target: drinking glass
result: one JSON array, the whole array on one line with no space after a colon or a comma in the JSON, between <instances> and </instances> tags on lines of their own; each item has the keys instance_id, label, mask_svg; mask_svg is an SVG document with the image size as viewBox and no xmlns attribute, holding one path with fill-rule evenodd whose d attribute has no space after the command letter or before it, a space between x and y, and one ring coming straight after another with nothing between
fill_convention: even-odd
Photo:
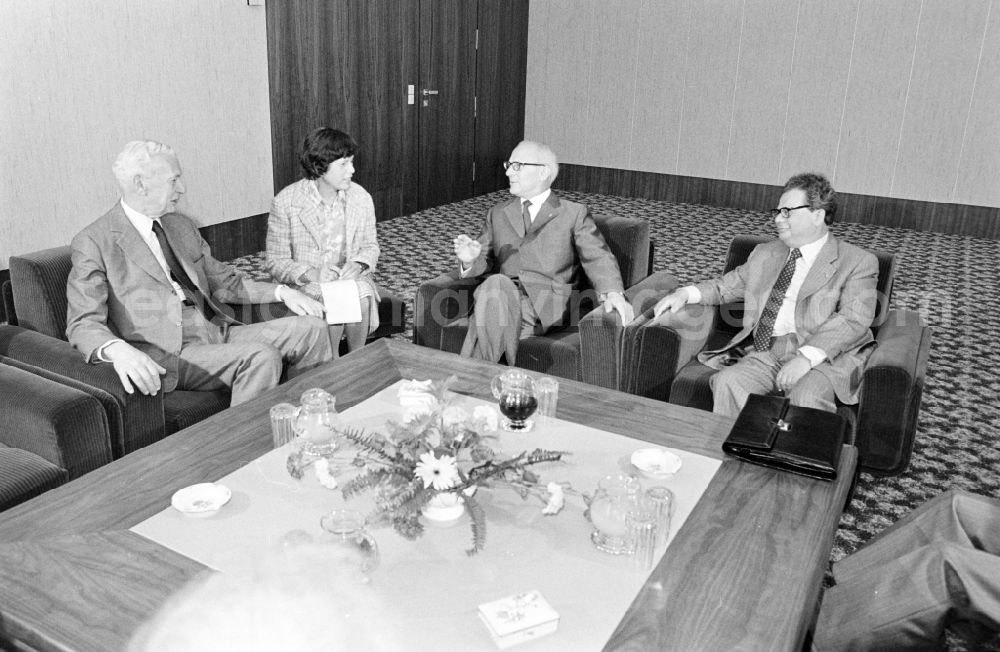
<instances>
[{"instance_id":1,"label":"drinking glass","mask_svg":"<svg viewBox=\"0 0 1000 652\"><path fill-rule=\"evenodd\" d=\"M499 409L506 418L500 423L503 429L510 432L525 432L531 430L534 424L529 418L535 411L538 404L532 379L523 371L516 369L511 369L491 379L491 386L492 392L499 402Z\"/></svg>"},{"instance_id":2,"label":"drinking glass","mask_svg":"<svg viewBox=\"0 0 1000 652\"><path fill-rule=\"evenodd\" d=\"M278 448L291 441L295 438L294 421L297 411L296 407L289 403L280 403L270 408L269 412L273 439L273 447Z\"/></svg>"},{"instance_id":3,"label":"drinking glass","mask_svg":"<svg viewBox=\"0 0 1000 652\"><path fill-rule=\"evenodd\" d=\"M537 414L541 417L550 418L554 418L556 414L559 386L558 382L553 378L545 376L535 381L535 392L538 402L538 407Z\"/></svg>"},{"instance_id":4,"label":"drinking glass","mask_svg":"<svg viewBox=\"0 0 1000 652\"><path fill-rule=\"evenodd\" d=\"M379 566L380 556L377 544L373 536L367 531L365 518L363 514L357 510L339 509L332 511L321 518L320 523L324 533L320 540L323 543L335 546L339 552L358 565L365 577Z\"/></svg>"},{"instance_id":5,"label":"drinking glass","mask_svg":"<svg viewBox=\"0 0 1000 652\"><path fill-rule=\"evenodd\" d=\"M618 475L608 475L600 481L589 507L589 517L595 528L591 536L592 541L599 550L613 554L631 554L634 549L634 542L629 536L626 515L637 508L641 489L640 481L632 476Z\"/></svg>"},{"instance_id":6,"label":"drinking glass","mask_svg":"<svg viewBox=\"0 0 1000 652\"><path fill-rule=\"evenodd\" d=\"M657 529L656 546L665 546L668 540L675 503L674 493L669 488L662 486L654 486L647 489L644 495L644 499L648 506L656 515Z\"/></svg>"},{"instance_id":7,"label":"drinking glass","mask_svg":"<svg viewBox=\"0 0 1000 652\"><path fill-rule=\"evenodd\" d=\"M650 569L655 561L655 550L657 545L658 523L657 515L649 502L641 498L634 507L626 513L626 524L630 541L634 547L633 558L636 565L642 569Z\"/></svg>"},{"instance_id":8,"label":"drinking glass","mask_svg":"<svg viewBox=\"0 0 1000 652\"><path fill-rule=\"evenodd\" d=\"M323 389L313 388L303 392L301 399L301 405L297 410L294 422L295 433L305 442L304 451L314 455L325 455L332 452L335 447L334 437L336 432L335 428L338 423L338 415L335 408L335 398Z\"/></svg>"}]
</instances>

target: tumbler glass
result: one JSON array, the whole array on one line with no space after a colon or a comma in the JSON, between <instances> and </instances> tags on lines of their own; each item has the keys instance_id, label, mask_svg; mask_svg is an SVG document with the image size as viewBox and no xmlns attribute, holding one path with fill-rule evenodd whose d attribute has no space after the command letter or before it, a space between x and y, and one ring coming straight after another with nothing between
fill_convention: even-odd
<instances>
[{"instance_id":1,"label":"tumbler glass","mask_svg":"<svg viewBox=\"0 0 1000 652\"><path fill-rule=\"evenodd\" d=\"M545 420L555 417L557 407L559 386L558 381L550 377L543 377L535 380L535 392L538 403L537 415Z\"/></svg>"},{"instance_id":2,"label":"tumbler glass","mask_svg":"<svg viewBox=\"0 0 1000 652\"><path fill-rule=\"evenodd\" d=\"M669 488L662 486L654 486L647 489L644 495L644 500L649 507L656 515L657 531L656 546L666 546L668 540L675 503L675 496Z\"/></svg>"},{"instance_id":3,"label":"tumbler glass","mask_svg":"<svg viewBox=\"0 0 1000 652\"><path fill-rule=\"evenodd\" d=\"M293 405L289 403L280 403L270 408L270 418L273 441L273 447L278 448L291 441L295 438L294 423L297 412L297 408Z\"/></svg>"}]
</instances>

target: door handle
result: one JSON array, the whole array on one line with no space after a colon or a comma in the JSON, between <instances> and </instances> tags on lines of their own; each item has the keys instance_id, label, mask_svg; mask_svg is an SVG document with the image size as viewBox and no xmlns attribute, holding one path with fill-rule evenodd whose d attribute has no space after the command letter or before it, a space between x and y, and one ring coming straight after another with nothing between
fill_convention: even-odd
<instances>
[{"instance_id":1,"label":"door handle","mask_svg":"<svg viewBox=\"0 0 1000 652\"><path fill-rule=\"evenodd\" d=\"M436 90L426 89L422 89L421 93L424 96L434 95L438 95L440 91Z\"/></svg>"}]
</instances>

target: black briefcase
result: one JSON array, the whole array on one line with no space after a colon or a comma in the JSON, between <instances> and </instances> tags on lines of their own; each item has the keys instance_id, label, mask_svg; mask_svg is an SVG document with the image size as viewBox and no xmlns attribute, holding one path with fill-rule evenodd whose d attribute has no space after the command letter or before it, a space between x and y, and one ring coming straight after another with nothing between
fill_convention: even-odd
<instances>
[{"instance_id":1,"label":"black briefcase","mask_svg":"<svg viewBox=\"0 0 1000 652\"><path fill-rule=\"evenodd\" d=\"M836 478L841 450L847 434L848 422L838 414L817 409L794 406L784 396L766 396L751 393L722 447L726 453L750 462L818 479L832 480Z\"/></svg>"}]
</instances>

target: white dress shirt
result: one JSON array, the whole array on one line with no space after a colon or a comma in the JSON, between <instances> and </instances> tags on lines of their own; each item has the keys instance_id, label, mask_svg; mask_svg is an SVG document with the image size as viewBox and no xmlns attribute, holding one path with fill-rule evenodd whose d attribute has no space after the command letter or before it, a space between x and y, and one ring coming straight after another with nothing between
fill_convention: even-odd
<instances>
[{"instance_id":1,"label":"white dress shirt","mask_svg":"<svg viewBox=\"0 0 1000 652\"><path fill-rule=\"evenodd\" d=\"M776 317L772 333L774 337L795 333L795 310L797 302L797 297L802 285L819 253L828 240L829 232L817 240L798 248L802 257L797 259L794 273ZM803 345L797 351L808 359L813 367L824 361L827 356L823 350L813 346ZM695 285L683 287L687 294L686 304L695 304L701 302L702 295Z\"/></svg>"}]
</instances>

